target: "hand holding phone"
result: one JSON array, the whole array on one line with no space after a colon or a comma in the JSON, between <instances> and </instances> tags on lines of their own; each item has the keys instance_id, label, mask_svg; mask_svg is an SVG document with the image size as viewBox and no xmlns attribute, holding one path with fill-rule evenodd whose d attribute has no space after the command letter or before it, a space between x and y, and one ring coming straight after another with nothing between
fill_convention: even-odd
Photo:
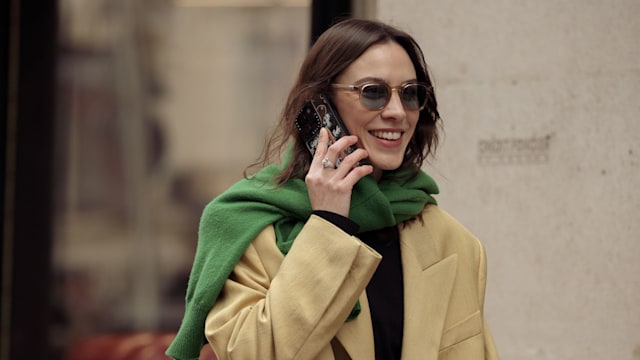
<instances>
[{"instance_id":1,"label":"hand holding phone","mask_svg":"<svg viewBox=\"0 0 640 360\"><path fill-rule=\"evenodd\" d=\"M353 186L363 177L373 173L373 167L369 165L361 166L367 155L366 151L356 147L357 138L349 135L348 131L327 97L323 95L319 95L304 105L296 119L296 125L306 146L312 155L313 161L305 179L312 209L330 211L348 217ZM322 163L323 159L331 160L335 159L335 169L325 167ZM339 166L348 155L351 156L345 162L346 166Z\"/></svg>"},{"instance_id":2,"label":"hand holding phone","mask_svg":"<svg viewBox=\"0 0 640 360\"><path fill-rule=\"evenodd\" d=\"M349 134L337 111L326 95L319 94L303 105L303 106L295 121L296 125L305 144L312 156L315 154L318 144L318 140L321 127L327 128L329 135L329 146L334 143L340 138ZM337 159L335 163L336 168L346 156L356 150L356 146L351 144Z\"/></svg>"}]
</instances>

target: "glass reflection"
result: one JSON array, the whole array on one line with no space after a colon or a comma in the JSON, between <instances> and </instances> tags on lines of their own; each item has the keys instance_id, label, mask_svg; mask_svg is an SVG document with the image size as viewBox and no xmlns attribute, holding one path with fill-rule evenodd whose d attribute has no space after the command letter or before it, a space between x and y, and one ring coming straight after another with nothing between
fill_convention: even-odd
<instances>
[{"instance_id":1,"label":"glass reflection","mask_svg":"<svg viewBox=\"0 0 640 360\"><path fill-rule=\"evenodd\" d=\"M63 354L81 341L105 334L146 332L167 333L177 330L183 309L183 299L196 241L199 216L204 205L242 175L242 170L260 153L265 133L276 120L294 76L308 46L309 18L309 1L267 1L239 2L234 6L214 1L122 0L60 0L60 40L56 142L56 197L54 257L55 290L53 296L55 316L51 331L54 349Z\"/></svg>"}]
</instances>

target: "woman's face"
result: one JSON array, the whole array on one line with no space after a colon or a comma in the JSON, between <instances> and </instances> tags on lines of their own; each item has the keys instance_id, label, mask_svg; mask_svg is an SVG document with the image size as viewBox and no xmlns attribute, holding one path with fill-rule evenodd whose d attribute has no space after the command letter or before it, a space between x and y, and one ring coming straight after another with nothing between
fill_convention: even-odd
<instances>
[{"instance_id":1,"label":"woman's face","mask_svg":"<svg viewBox=\"0 0 640 360\"><path fill-rule=\"evenodd\" d=\"M413 135L419 116L419 110L405 110L397 90L393 90L389 103L382 110L369 110L362 105L359 99L359 92L341 89L334 89L332 99L350 134L358 136L358 146L367 150L369 156L368 160L375 170L373 174L378 180L384 170L395 170L401 166L404 158L405 151ZM340 75L334 81L340 84L359 85L366 82L383 82L394 88L416 79L415 69L407 53L401 46L394 42L387 42L372 46L358 58Z\"/></svg>"}]
</instances>

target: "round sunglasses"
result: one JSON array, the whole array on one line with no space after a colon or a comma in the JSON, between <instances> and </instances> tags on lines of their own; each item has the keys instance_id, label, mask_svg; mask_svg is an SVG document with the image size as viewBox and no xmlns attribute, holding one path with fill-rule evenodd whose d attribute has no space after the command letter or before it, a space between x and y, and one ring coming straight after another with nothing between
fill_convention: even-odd
<instances>
[{"instance_id":1,"label":"round sunglasses","mask_svg":"<svg viewBox=\"0 0 640 360\"><path fill-rule=\"evenodd\" d=\"M397 91L400 96L401 101L405 109L410 110L421 110L425 107L428 93L430 87L423 83L415 82L408 82L396 87L392 87L385 83L381 82L370 82L357 85L338 84L336 83L331 84L331 87L351 91L359 92L361 104L368 110L381 110L389 103L391 96L393 90Z\"/></svg>"}]
</instances>

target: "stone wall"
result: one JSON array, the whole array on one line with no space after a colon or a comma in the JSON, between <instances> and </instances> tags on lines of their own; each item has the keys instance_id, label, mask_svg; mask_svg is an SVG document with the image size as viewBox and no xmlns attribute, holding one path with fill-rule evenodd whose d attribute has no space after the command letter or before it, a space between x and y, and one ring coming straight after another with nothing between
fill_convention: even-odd
<instances>
[{"instance_id":1,"label":"stone wall","mask_svg":"<svg viewBox=\"0 0 640 360\"><path fill-rule=\"evenodd\" d=\"M477 1L378 0L376 16L412 32L423 48L435 79L445 136L434 163L426 168L441 184L440 204L479 236L488 250L489 278L486 311L503 359L640 359L640 191L636 190L640 182L640 61L640 3L632 0L596 1Z\"/></svg>"}]
</instances>

